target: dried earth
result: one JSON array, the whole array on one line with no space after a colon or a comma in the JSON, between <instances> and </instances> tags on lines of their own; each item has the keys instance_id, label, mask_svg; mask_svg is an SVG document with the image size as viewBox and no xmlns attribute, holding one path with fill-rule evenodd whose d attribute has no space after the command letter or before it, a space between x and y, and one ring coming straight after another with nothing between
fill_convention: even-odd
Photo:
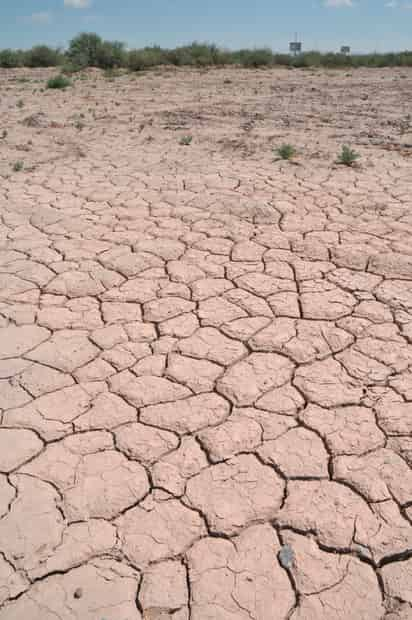
<instances>
[{"instance_id":1,"label":"dried earth","mask_svg":"<svg viewBox=\"0 0 412 620\"><path fill-rule=\"evenodd\" d=\"M50 70L1 71L0 77L0 496L0 620L407 620L412 618L412 189L411 70L361 70L352 72L210 70L206 71L159 70L145 75L109 78L92 70L65 92L41 91ZM353 145L362 155L359 165L350 169L333 164L343 143ZM276 162L271 150L282 142L294 143L299 152L295 162ZM189 146L179 144L183 135L194 136ZM20 159L25 169L12 170Z\"/></svg>"}]
</instances>

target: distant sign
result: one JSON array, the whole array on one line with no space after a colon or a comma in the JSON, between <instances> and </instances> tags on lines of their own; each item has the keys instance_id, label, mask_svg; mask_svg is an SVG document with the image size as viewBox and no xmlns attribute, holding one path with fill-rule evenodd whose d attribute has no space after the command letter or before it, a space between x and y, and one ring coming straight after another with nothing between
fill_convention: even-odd
<instances>
[{"instance_id":1,"label":"distant sign","mask_svg":"<svg viewBox=\"0 0 412 620\"><path fill-rule=\"evenodd\" d=\"M293 41L295 42L290 42L289 47L290 52L293 53L300 53L302 50L302 44L301 42Z\"/></svg>"},{"instance_id":2,"label":"distant sign","mask_svg":"<svg viewBox=\"0 0 412 620\"><path fill-rule=\"evenodd\" d=\"M351 51L351 48L348 46L342 46L340 51L341 53L342 54L349 55Z\"/></svg>"}]
</instances>

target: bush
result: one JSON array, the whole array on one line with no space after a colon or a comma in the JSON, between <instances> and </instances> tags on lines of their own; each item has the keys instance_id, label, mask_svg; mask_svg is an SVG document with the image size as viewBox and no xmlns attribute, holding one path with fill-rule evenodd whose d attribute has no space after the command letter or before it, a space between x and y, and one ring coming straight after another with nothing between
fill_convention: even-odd
<instances>
[{"instance_id":1,"label":"bush","mask_svg":"<svg viewBox=\"0 0 412 620\"><path fill-rule=\"evenodd\" d=\"M13 163L12 168L14 172L19 172L23 170L24 168L24 162L20 160L17 161Z\"/></svg>"},{"instance_id":2,"label":"bush","mask_svg":"<svg viewBox=\"0 0 412 620\"><path fill-rule=\"evenodd\" d=\"M167 58L165 52L159 47L147 47L140 50L133 50L128 53L128 67L133 71L141 71L156 66L167 63Z\"/></svg>"},{"instance_id":3,"label":"bush","mask_svg":"<svg viewBox=\"0 0 412 620\"><path fill-rule=\"evenodd\" d=\"M274 64L274 56L272 52L269 48L262 48L251 50L245 49L234 52L234 57L237 62L247 68L256 68L264 66L270 66Z\"/></svg>"},{"instance_id":4,"label":"bush","mask_svg":"<svg viewBox=\"0 0 412 620\"><path fill-rule=\"evenodd\" d=\"M64 64L61 69L62 74L71 76L75 73L82 71L82 67L73 64L69 62Z\"/></svg>"},{"instance_id":5,"label":"bush","mask_svg":"<svg viewBox=\"0 0 412 620\"><path fill-rule=\"evenodd\" d=\"M192 135L185 135L181 137L179 141L179 144L183 146L188 146L192 143L193 139Z\"/></svg>"},{"instance_id":6,"label":"bush","mask_svg":"<svg viewBox=\"0 0 412 620\"><path fill-rule=\"evenodd\" d=\"M123 43L117 41L111 42L107 41L103 41L101 45L97 50L97 66L103 69L111 69L121 67L126 64L126 56L125 47Z\"/></svg>"},{"instance_id":7,"label":"bush","mask_svg":"<svg viewBox=\"0 0 412 620\"><path fill-rule=\"evenodd\" d=\"M69 44L67 55L72 64L82 67L93 66L98 67L98 60L99 52L102 46L103 42L100 36L94 33L81 33L72 39Z\"/></svg>"},{"instance_id":8,"label":"bush","mask_svg":"<svg viewBox=\"0 0 412 620\"><path fill-rule=\"evenodd\" d=\"M226 50L222 50L213 44L193 42L189 45L176 48L172 50L168 50L166 53L167 60L172 64L176 66L185 66L185 65L202 67L203 66L217 66L232 63L232 53Z\"/></svg>"},{"instance_id":9,"label":"bush","mask_svg":"<svg viewBox=\"0 0 412 620\"><path fill-rule=\"evenodd\" d=\"M51 78L47 81L47 88L50 89L64 89L71 85L71 81L66 77L64 75L60 74Z\"/></svg>"},{"instance_id":10,"label":"bush","mask_svg":"<svg viewBox=\"0 0 412 620\"><path fill-rule=\"evenodd\" d=\"M122 42L103 40L98 34L85 32L78 35L70 41L68 51L63 55L59 50L43 45L39 45L26 52L8 49L0 50L0 67L13 68L23 66L37 67L68 65L73 68L64 72L71 72L87 67L96 67L104 69L113 69L121 67L128 67L133 70L139 71L164 64L171 64L177 66L194 66L198 67L217 66L234 63L251 68L279 65L294 67L326 67L335 68L358 67L412 66L412 51L407 50L399 53L352 55L348 56L338 53L328 52L308 51L296 56L274 53L268 48L244 49L230 51L220 48L213 44L196 42L171 49L164 49L157 46L147 47L127 52Z\"/></svg>"},{"instance_id":11,"label":"bush","mask_svg":"<svg viewBox=\"0 0 412 620\"><path fill-rule=\"evenodd\" d=\"M275 65L288 66L292 65L293 61L293 57L288 54L281 54L275 53L273 56L273 62Z\"/></svg>"},{"instance_id":12,"label":"bush","mask_svg":"<svg viewBox=\"0 0 412 620\"><path fill-rule=\"evenodd\" d=\"M341 152L338 157L337 162L342 165L351 166L360 158L360 154L355 151L348 146L344 145Z\"/></svg>"},{"instance_id":13,"label":"bush","mask_svg":"<svg viewBox=\"0 0 412 620\"><path fill-rule=\"evenodd\" d=\"M183 47L180 47L169 50L166 51L166 56L167 62L173 65L178 67L191 65L193 64L193 60L190 54L189 50L187 46Z\"/></svg>"},{"instance_id":14,"label":"bush","mask_svg":"<svg viewBox=\"0 0 412 620\"><path fill-rule=\"evenodd\" d=\"M280 159L287 160L291 160L296 154L296 150L294 146L290 144L285 143L278 147L275 151L275 152L278 156Z\"/></svg>"},{"instance_id":15,"label":"bush","mask_svg":"<svg viewBox=\"0 0 412 620\"><path fill-rule=\"evenodd\" d=\"M219 48L215 44L193 42L189 45L177 47L177 48L165 51L167 62L176 66L194 66L198 67L215 66L221 66L227 64L232 64L234 60L233 52Z\"/></svg>"},{"instance_id":16,"label":"bush","mask_svg":"<svg viewBox=\"0 0 412 620\"><path fill-rule=\"evenodd\" d=\"M0 51L0 67L5 68L14 68L19 67L24 65L24 52L18 50L4 49Z\"/></svg>"},{"instance_id":17,"label":"bush","mask_svg":"<svg viewBox=\"0 0 412 620\"><path fill-rule=\"evenodd\" d=\"M59 50L51 48L45 45L39 45L34 47L25 54L25 64L30 67L47 67L56 66L62 63L63 59L63 56Z\"/></svg>"},{"instance_id":18,"label":"bush","mask_svg":"<svg viewBox=\"0 0 412 620\"><path fill-rule=\"evenodd\" d=\"M67 55L72 65L82 68L87 67L96 67L106 69L124 66L127 60L127 56L124 44L118 41L105 41L98 35L94 33L81 33L70 41L69 47Z\"/></svg>"}]
</instances>

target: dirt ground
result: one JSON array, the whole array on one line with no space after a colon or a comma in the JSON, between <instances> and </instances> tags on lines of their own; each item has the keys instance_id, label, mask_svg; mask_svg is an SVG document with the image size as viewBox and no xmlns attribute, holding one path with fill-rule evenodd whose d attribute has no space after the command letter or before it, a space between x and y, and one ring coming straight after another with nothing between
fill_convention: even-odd
<instances>
[{"instance_id":1,"label":"dirt ground","mask_svg":"<svg viewBox=\"0 0 412 620\"><path fill-rule=\"evenodd\" d=\"M43 90L51 70L1 71L0 82L0 620L411 620L412 608L412 69L340 71L227 69L203 71L161 69L144 75L109 77L91 70L65 91ZM350 144L362 157L353 169L334 163L343 144ZM299 153L292 162L279 161L272 151L284 141L293 144Z\"/></svg>"}]
</instances>

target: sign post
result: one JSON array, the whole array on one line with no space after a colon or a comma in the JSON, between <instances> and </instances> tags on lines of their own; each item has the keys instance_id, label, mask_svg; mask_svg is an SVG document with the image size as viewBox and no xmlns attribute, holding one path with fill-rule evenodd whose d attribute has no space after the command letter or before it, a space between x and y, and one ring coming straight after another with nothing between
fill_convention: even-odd
<instances>
[{"instance_id":1,"label":"sign post","mask_svg":"<svg viewBox=\"0 0 412 620\"><path fill-rule=\"evenodd\" d=\"M289 47L289 51L295 56L300 53L301 53L302 49L302 44L298 39L298 35L299 34L295 33L294 41L290 42Z\"/></svg>"},{"instance_id":2,"label":"sign post","mask_svg":"<svg viewBox=\"0 0 412 620\"><path fill-rule=\"evenodd\" d=\"M302 51L302 43L297 41L293 41L295 42L290 42L289 47L290 52L294 54L294 56L295 56Z\"/></svg>"}]
</instances>

